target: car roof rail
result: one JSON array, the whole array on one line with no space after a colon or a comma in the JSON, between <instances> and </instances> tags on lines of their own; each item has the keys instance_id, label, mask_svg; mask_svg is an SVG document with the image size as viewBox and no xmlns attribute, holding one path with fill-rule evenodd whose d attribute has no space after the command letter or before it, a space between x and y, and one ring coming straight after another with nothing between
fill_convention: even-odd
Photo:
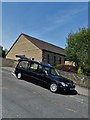
<instances>
[{"instance_id":1,"label":"car roof rail","mask_svg":"<svg viewBox=\"0 0 90 120\"><path fill-rule=\"evenodd\" d=\"M43 63L45 62L40 62L41 65L45 66L52 67L51 64Z\"/></svg>"},{"instance_id":2,"label":"car roof rail","mask_svg":"<svg viewBox=\"0 0 90 120\"><path fill-rule=\"evenodd\" d=\"M32 60L22 55L17 55L15 56L23 60Z\"/></svg>"}]
</instances>

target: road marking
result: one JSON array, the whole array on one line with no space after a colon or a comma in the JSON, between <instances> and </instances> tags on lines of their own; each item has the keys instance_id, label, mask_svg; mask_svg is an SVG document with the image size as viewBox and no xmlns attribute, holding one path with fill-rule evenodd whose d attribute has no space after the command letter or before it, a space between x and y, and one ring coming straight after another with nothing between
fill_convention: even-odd
<instances>
[{"instance_id":1,"label":"road marking","mask_svg":"<svg viewBox=\"0 0 90 120\"><path fill-rule=\"evenodd\" d=\"M74 109L64 108L66 109L73 112L78 112L74 110L72 110Z\"/></svg>"},{"instance_id":2,"label":"road marking","mask_svg":"<svg viewBox=\"0 0 90 120\"><path fill-rule=\"evenodd\" d=\"M85 104L83 99L81 98L79 98L72 96L69 97L73 98L78 102L82 103L83 104L84 103Z\"/></svg>"},{"instance_id":3,"label":"road marking","mask_svg":"<svg viewBox=\"0 0 90 120\"><path fill-rule=\"evenodd\" d=\"M63 96L67 98L72 98L72 100L78 102L82 104L84 104L88 106L88 99L87 102L83 100L85 99L79 98L77 97L79 96Z\"/></svg>"},{"instance_id":4,"label":"road marking","mask_svg":"<svg viewBox=\"0 0 90 120\"><path fill-rule=\"evenodd\" d=\"M12 74L15 78L17 76L12 72Z\"/></svg>"}]
</instances>

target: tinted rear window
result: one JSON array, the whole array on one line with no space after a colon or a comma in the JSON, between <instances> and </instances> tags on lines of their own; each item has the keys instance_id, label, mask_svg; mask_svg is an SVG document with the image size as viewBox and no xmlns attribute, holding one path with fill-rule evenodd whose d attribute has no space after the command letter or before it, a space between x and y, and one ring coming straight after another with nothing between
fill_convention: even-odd
<instances>
[{"instance_id":1,"label":"tinted rear window","mask_svg":"<svg viewBox=\"0 0 90 120\"><path fill-rule=\"evenodd\" d=\"M18 67L25 69L29 68L30 65L28 61L21 61L18 65Z\"/></svg>"}]
</instances>

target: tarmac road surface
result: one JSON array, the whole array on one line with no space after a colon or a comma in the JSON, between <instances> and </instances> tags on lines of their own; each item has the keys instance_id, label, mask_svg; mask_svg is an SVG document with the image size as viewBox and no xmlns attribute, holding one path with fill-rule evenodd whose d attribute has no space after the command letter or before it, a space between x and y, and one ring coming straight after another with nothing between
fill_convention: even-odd
<instances>
[{"instance_id":1,"label":"tarmac road surface","mask_svg":"<svg viewBox=\"0 0 90 120\"><path fill-rule=\"evenodd\" d=\"M59 94L53 93L52 94L49 90L42 87L38 85L33 84L33 83L22 80L18 80L13 74L13 73L4 69L3 68L1 72L0 70L0 75L2 72L2 117L5 118L88 118L88 97L79 95L65 95L58 93Z\"/></svg>"}]
</instances>

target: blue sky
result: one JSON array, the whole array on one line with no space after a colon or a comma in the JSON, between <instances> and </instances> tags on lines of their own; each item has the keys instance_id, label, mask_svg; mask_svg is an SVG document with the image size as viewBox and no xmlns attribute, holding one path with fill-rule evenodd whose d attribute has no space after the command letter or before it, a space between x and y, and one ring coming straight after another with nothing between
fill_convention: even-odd
<instances>
[{"instance_id":1,"label":"blue sky","mask_svg":"<svg viewBox=\"0 0 90 120\"><path fill-rule=\"evenodd\" d=\"M2 43L3 47L9 49L11 46L15 41L20 34L23 33L27 34L31 36L42 40L53 44L58 46L61 47L65 48L66 42L66 38L67 38L69 33L71 32L75 32L79 29L77 28L87 27L88 23L88 3L86 2L45 2L46 3L42 2L12 2L14 3L7 2L3 2L2 5Z\"/></svg>"}]
</instances>

